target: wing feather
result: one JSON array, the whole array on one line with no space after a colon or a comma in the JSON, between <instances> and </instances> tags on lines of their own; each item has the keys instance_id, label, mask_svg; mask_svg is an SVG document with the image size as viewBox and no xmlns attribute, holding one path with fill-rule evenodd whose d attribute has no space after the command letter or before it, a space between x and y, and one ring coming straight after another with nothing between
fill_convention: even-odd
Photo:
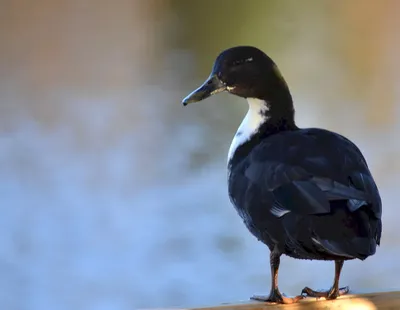
<instances>
[{"instance_id":1,"label":"wing feather","mask_svg":"<svg viewBox=\"0 0 400 310\"><path fill-rule=\"evenodd\" d=\"M316 129L307 129L287 134L283 140L279 135L268 139L268 143L259 145L251 158L246 162L245 177L254 185L273 194L274 202L270 212L279 218L290 212L301 214L321 214L330 212L331 208L330 202L336 200L348 200L348 209L353 212L365 205L370 205L373 213L377 218L381 217L382 208L378 190L364 158L359 150L350 140L329 131Z\"/></svg>"}]
</instances>

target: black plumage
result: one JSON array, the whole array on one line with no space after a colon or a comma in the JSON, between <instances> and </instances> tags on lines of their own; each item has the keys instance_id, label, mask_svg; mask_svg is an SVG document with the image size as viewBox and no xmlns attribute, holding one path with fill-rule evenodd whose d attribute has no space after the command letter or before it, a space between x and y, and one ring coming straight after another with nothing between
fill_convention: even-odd
<instances>
[{"instance_id":1,"label":"black plumage","mask_svg":"<svg viewBox=\"0 0 400 310\"><path fill-rule=\"evenodd\" d=\"M259 300L287 303L295 302L307 295L312 296L321 296L331 299L348 292L348 288L339 289L339 278L344 260L357 259L363 260L374 254L380 242L382 227L381 219L382 211L381 199L376 185L364 157L355 144L341 135L327 130L314 128L301 129L295 124L293 102L287 85L273 61L261 51L253 47L235 47L225 51L218 56L209 79L199 88L184 99L184 104L204 99L213 94L225 90L244 98L255 98L261 105L255 118L259 117L259 126L253 126L254 130L247 139L238 144L228 162L229 175L228 180L229 197L250 232L272 250L270 259L272 280L271 292L268 297L254 297ZM294 298L284 297L279 291L277 281L280 258L282 254L298 259L331 260L335 261L335 275L333 287L327 292L316 292L306 287L300 295ZM239 139L244 133L239 131Z\"/></svg>"},{"instance_id":2,"label":"black plumage","mask_svg":"<svg viewBox=\"0 0 400 310\"><path fill-rule=\"evenodd\" d=\"M230 164L232 168L229 179L229 192L233 203L249 229L257 238L268 245L271 251L276 243L282 245L284 254L296 258L327 260L355 258L363 259L375 253L375 249L380 240L380 230L381 204L378 191L362 154L352 142L335 133L319 129L300 129L273 134L259 142L252 140L248 143L257 143L249 153L238 158L236 154Z\"/></svg>"}]
</instances>

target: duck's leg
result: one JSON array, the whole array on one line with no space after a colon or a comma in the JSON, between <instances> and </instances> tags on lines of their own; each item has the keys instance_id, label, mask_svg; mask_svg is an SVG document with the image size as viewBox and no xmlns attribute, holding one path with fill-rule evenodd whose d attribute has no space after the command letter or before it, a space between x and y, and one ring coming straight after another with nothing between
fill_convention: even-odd
<instances>
[{"instance_id":1,"label":"duck's leg","mask_svg":"<svg viewBox=\"0 0 400 310\"><path fill-rule=\"evenodd\" d=\"M320 297L324 297L327 299L335 299L339 296L345 295L349 292L349 288L348 286L341 288L339 288L339 281L340 275L344 262L343 260L337 260L339 261L335 261L335 274L334 281L333 285L331 289L327 291L315 291L307 287L305 287L302 291L302 295L319 298Z\"/></svg>"},{"instance_id":2,"label":"duck's leg","mask_svg":"<svg viewBox=\"0 0 400 310\"><path fill-rule=\"evenodd\" d=\"M289 298L282 295L279 290L278 285L278 274L280 262L280 257L282 253L278 250L276 245L274 249L270 254L271 278L271 290L269 296L255 296L251 297L251 299L264 302L272 302L286 304L295 303L304 297L300 295L293 298Z\"/></svg>"}]
</instances>

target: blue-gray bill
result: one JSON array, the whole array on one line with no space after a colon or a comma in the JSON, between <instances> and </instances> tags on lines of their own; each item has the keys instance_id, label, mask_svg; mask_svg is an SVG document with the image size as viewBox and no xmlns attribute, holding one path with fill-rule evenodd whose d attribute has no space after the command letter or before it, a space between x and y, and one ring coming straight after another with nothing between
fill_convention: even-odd
<instances>
[{"instance_id":1,"label":"blue-gray bill","mask_svg":"<svg viewBox=\"0 0 400 310\"><path fill-rule=\"evenodd\" d=\"M203 100L215 94L223 91L227 89L224 83L214 74L212 74L201 86L192 92L187 96L183 99L182 104L185 106L189 104L189 103L198 102Z\"/></svg>"}]
</instances>

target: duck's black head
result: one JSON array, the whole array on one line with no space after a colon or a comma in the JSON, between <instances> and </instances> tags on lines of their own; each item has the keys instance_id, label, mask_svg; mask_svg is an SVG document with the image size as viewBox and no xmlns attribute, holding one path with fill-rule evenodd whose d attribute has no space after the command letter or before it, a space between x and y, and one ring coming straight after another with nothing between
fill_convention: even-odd
<instances>
[{"instance_id":1,"label":"duck's black head","mask_svg":"<svg viewBox=\"0 0 400 310\"><path fill-rule=\"evenodd\" d=\"M287 86L274 61L263 52L255 47L247 46L238 46L223 51L216 59L209 78L197 89L183 99L183 105L200 101L214 94L225 91L244 98L255 98L264 100L271 103L275 101L281 101L292 104L292 100Z\"/></svg>"}]
</instances>

